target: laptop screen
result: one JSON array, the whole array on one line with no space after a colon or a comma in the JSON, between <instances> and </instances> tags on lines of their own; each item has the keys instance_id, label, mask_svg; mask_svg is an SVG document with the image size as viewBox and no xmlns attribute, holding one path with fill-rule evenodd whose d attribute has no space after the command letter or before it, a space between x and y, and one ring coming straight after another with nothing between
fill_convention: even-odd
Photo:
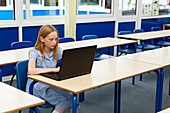
<instances>
[{"instance_id":1,"label":"laptop screen","mask_svg":"<svg viewBox=\"0 0 170 113\"><path fill-rule=\"evenodd\" d=\"M91 73L91 71L94 59L97 46L98 45L93 45L95 46L89 46L77 48L69 49L63 51L63 54L61 62L60 70L59 74L59 78L61 77L62 79L69 78L76 76L81 76L79 75Z\"/></svg>"}]
</instances>

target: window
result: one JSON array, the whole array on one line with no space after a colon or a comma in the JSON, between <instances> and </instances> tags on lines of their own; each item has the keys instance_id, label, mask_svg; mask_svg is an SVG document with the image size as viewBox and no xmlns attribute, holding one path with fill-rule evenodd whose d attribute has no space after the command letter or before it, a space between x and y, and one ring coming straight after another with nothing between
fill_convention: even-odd
<instances>
[{"instance_id":1,"label":"window","mask_svg":"<svg viewBox=\"0 0 170 113\"><path fill-rule=\"evenodd\" d=\"M30 3L33 4L39 4L39 0L30 0Z\"/></svg>"},{"instance_id":2,"label":"window","mask_svg":"<svg viewBox=\"0 0 170 113\"><path fill-rule=\"evenodd\" d=\"M80 5L99 5L99 0L80 0Z\"/></svg>"},{"instance_id":3,"label":"window","mask_svg":"<svg viewBox=\"0 0 170 113\"><path fill-rule=\"evenodd\" d=\"M78 15L83 15L98 14L111 14L111 0L77 0L78 2L78 6L77 4L78 8Z\"/></svg>"},{"instance_id":4,"label":"window","mask_svg":"<svg viewBox=\"0 0 170 113\"><path fill-rule=\"evenodd\" d=\"M166 15L170 14L170 0L143 0L143 8L142 12L143 16L149 16L162 15Z\"/></svg>"},{"instance_id":5,"label":"window","mask_svg":"<svg viewBox=\"0 0 170 113\"><path fill-rule=\"evenodd\" d=\"M13 0L0 0L0 20L14 20L14 13Z\"/></svg>"},{"instance_id":6,"label":"window","mask_svg":"<svg viewBox=\"0 0 170 113\"><path fill-rule=\"evenodd\" d=\"M136 0L119 0L119 9L122 10L122 14L123 16L126 15L136 15Z\"/></svg>"},{"instance_id":7,"label":"window","mask_svg":"<svg viewBox=\"0 0 170 113\"><path fill-rule=\"evenodd\" d=\"M0 6L6 6L6 0L0 0Z\"/></svg>"},{"instance_id":8,"label":"window","mask_svg":"<svg viewBox=\"0 0 170 113\"><path fill-rule=\"evenodd\" d=\"M50 16L63 15L64 13L64 9L63 5L64 1L63 3L64 0L35 0L30 0L30 8L29 6L30 12L30 16ZM24 20L26 16L25 15L26 14L25 11L25 6L24 8ZM25 4L25 0L24 1L23 3ZM59 1L60 1L60 5L59 2Z\"/></svg>"},{"instance_id":9,"label":"window","mask_svg":"<svg viewBox=\"0 0 170 113\"><path fill-rule=\"evenodd\" d=\"M44 6L58 6L58 0L44 0Z\"/></svg>"}]
</instances>

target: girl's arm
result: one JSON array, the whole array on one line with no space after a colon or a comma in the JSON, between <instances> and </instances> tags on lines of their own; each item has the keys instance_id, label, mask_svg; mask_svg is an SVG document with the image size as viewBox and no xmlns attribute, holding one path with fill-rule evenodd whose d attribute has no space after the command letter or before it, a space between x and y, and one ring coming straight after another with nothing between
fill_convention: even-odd
<instances>
[{"instance_id":1,"label":"girl's arm","mask_svg":"<svg viewBox=\"0 0 170 113\"><path fill-rule=\"evenodd\" d=\"M37 74L51 72L59 72L60 67L56 68L35 68L35 63L36 63L35 59L31 58L29 59L28 68L28 74Z\"/></svg>"}]
</instances>

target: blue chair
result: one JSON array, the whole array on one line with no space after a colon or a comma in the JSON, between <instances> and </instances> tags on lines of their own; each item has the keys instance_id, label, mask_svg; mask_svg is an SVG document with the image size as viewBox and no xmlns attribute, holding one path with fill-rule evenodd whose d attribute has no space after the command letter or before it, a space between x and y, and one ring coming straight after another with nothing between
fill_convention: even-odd
<instances>
[{"instance_id":1,"label":"blue chair","mask_svg":"<svg viewBox=\"0 0 170 113\"><path fill-rule=\"evenodd\" d=\"M170 43L168 38L170 37L166 37L165 39L162 38L164 37L157 39L155 39L157 45L162 46L170 46ZM151 28L151 31L157 31L162 30L161 27L157 26L155 26Z\"/></svg>"},{"instance_id":2,"label":"blue chair","mask_svg":"<svg viewBox=\"0 0 170 113\"><path fill-rule=\"evenodd\" d=\"M166 37L165 40L165 41L170 42L170 37Z\"/></svg>"},{"instance_id":3,"label":"blue chair","mask_svg":"<svg viewBox=\"0 0 170 113\"><path fill-rule=\"evenodd\" d=\"M114 56L105 54L104 55L100 49L97 49L96 52L94 60L97 61L106 59L111 58L115 57ZM95 39L99 38L95 35L84 35L82 38L82 40L86 40Z\"/></svg>"},{"instance_id":4,"label":"blue chair","mask_svg":"<svg viewBox=\"0 0 170 113\"><path fill-rule=\"evenodd\" d=\"M137 45L131 44L125 44L127 45L123 45L119 46L119 49L118 49L121 54L120 53L119 57L122 53L129 54L135 53L135 48L136 50L136 52L141 52L142 50L135 47ZM117 34L119 35L132 34L132 32L130 31L121 31Z\"/></svg>"},{"instance_id":5,"label":"blue chair","mask_svg":"<svg viewBox=\"0 0 170 113\"><path fill-rule=\"evenodd\" d=\"M30 41L24 41L20 42L12 42L11 44L11 48L14 49L18 49L30 47L33 47L33 43ZM11 86L13 81L13 80L15 76L15 75L14 73L11 79L10 84ZM15 66L14 64L14 68L15 70Z\"/></svg>"},{"instance_id":6,"label":"blue chair","mask_svg":"<svg viewBox=\"0 0 170 113\"><path fill-rule=\"evenodd\" d=\"M75 38L69 37L63 37L59 38L59 43L72 42L76 41L73 39Z\"/></svg>"},{"instance_id":7,"label":"blue chair","mask_svg":"<svg viewBox=\"0 0 170 113\"><path fill-rule=\"evenodd\" d=\"M11 48L14 49L18 49L22 48L33 47L33 43L30 41L24 41L20 42L12 42L11 44Z\"/></svg>"},{"instance_id":8,"label":"blue chair","mask_svg":"<svg viewBox=\"0 0 170 113\"><path fill-rule=\"evenodd\" d=\"M16 65L16 76L17 80L16 78L17 82L17 88L25 92L26 90L27 77L28 65L28 60L26 60L24 61L18 62ZM44 103L46 104L40 105L37 107L48 108L52 108L53 106L53 108L55 107L47 102ZM30 113L33 113L34 110L36 113L40 113L39 109L36 107L32 107L34 108L30 108ZM37 82L33 82L33 84L31 84L30 90L30 94L33 94L33 85Z\"/></svg>"},{"instance_id":9,"label":"blue chair","mask_svg":"<svg viewBox=\"0 0 170 113\"><path fill-rule=\"evenodd\" d=\"M150 50L160 48L160 46L155 45L151 45L154 44L153 41L154 40L146 40L148 41L144 41L144 50ZM145 31L142 29L136 29L132 31L134 32L132 33L141 33ZM137 48L142 49L142 45L138 45L140 46L137 46ZM152 44L149 43L153 42L152 43Z\"/></svg>"}]
</instances>

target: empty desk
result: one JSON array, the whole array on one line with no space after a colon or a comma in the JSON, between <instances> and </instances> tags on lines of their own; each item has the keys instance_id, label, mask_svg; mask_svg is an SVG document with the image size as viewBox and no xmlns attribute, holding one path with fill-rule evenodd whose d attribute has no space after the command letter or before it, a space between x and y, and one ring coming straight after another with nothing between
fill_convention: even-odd
<instances>
[{"instance_id":1,"label":"empty desk","mask_svg":"<svg viewBox=\"0 0 170 113\"><path fill-rule=\"evenodd\" d=\"M3 113L9 113L14 112L25 109L36 106L40 105L45 103L45 101L29 94L20 90L17 89L4 83L0 82L0 112Z\"/></svg>"},{"instance_id":2,"label":"empty desk","mask_svg":"<svg viewBox=\"0 0 170 113\"><path fill-rule=\"evenodd\" d=\"M149 32L137 33L133 34L121 35L117 35L116 37L128 39L139 40L143 41L142 42L142 49L144 52L144 41L147 40L160 38L170 36L170 30L162 30L160 31L155 31Z\"/></svg>"},{"instance_id":3,"label":"empty desk","mask_svg":"<svg viewBox=\"0 0 170 113\"><path fill-rule=\"evenodd\" d=\"M31 48L22 48L24 49L19 49L4 51L0 52L0 83L2 80L2 73L1 72L2 66L11 64L15 64L20 61L27 60L28 59L29 51Z\"/></svg>"}]
</instances>

